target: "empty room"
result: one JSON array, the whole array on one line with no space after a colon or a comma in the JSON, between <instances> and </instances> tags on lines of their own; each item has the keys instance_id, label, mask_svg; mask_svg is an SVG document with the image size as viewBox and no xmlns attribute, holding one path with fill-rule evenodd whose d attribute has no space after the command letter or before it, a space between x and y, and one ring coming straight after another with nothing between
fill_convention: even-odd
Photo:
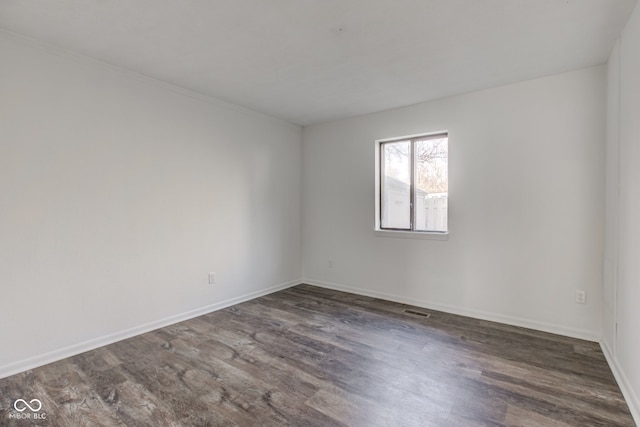
<instances>
[{"instance_id":1,"label":"empty room","mask_svg":"<svg viewBox=\"0 0 640 427\"><path fill-rule=\"evenodd\" d=\"M635 0L224 0L200 1L0 0L0 426L640 426L640 7Z\"/></svg>"}]
</instances>

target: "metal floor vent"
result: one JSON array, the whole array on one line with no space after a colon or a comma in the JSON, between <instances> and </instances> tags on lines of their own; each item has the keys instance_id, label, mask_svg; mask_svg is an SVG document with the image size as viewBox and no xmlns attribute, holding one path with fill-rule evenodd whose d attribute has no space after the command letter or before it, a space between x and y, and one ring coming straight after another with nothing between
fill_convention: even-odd
<instances>
[{"instance_id":1,"label":"metal floor vent","mask_svg":"<svg viewBox=\"0 0 640 427\"><path fill-rule=\"evenodd\" d=\"M431 314L409 309L405 309L404 312L410 314L423 317L424 318L430 318Z\"/></svg>"}]
</instances>

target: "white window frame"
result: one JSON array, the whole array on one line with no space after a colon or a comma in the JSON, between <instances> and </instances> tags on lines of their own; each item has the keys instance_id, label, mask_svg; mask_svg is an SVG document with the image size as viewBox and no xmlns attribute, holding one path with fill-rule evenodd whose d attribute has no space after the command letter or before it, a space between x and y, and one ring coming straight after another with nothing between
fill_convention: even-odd
<instances>
[{"instance_id":1,"label":"white window frame","mask_svg":"<svg viewBox=\"0 0 640 427\"><path fill-rule=\"evenodd\" d=\"M434 231L403 230L385 229L381 228L381 153L381 144L389 142L407 140L425 137L430 137L440 135L445 135L450 136L449 131L443 130L441 131L415 134L382 139L376 140L374 145L375 153L375 174L374 179L375 185L374 189L375 199L375 221L374 234L379 237L437 240L449 240L450 224L448 226L448 230L444 232ZM447 215L449 218L449 213L451 206L450 201L448 203Z\"/></svg>"}]
</instances>

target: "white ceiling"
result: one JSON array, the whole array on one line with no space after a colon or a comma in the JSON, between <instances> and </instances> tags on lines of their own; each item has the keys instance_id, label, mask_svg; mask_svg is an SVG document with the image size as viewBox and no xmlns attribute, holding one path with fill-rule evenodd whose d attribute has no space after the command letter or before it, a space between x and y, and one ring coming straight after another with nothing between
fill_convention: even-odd
<instances>
[{"instance_id":1,"label":"white ceiling","mask_svg":"<svg viewBox=\"0 0 640 427\"><path fill-rule=\"evenodd\" d=\"M302 125L368 113L597 64L604 63L637 0L109 0L0 0L0 28L150 76L164 81Z\"/></svg>"}]
</instances>

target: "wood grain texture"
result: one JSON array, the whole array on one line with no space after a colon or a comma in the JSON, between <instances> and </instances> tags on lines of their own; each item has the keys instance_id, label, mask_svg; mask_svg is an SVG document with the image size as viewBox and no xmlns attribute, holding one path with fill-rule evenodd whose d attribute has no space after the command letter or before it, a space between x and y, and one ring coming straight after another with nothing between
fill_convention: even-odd
<instances>
[{"instance_id":1,"label":"wood grain texture","mask_svg":"<svg viewBox=\"0 0 640 427\"><path fill-rule=\"evenodd\" d=\"M634 426L628 407L597 344L556 335L433 311L430 318L405 313L403 309L426 310L367 297L302 285L164 328L0 380L0 426L14 426L358 426ZM15 400L40 399L46 419L16 419ZM29 408L21 414L31 415Z\"/></svg>"}]
</instances>

